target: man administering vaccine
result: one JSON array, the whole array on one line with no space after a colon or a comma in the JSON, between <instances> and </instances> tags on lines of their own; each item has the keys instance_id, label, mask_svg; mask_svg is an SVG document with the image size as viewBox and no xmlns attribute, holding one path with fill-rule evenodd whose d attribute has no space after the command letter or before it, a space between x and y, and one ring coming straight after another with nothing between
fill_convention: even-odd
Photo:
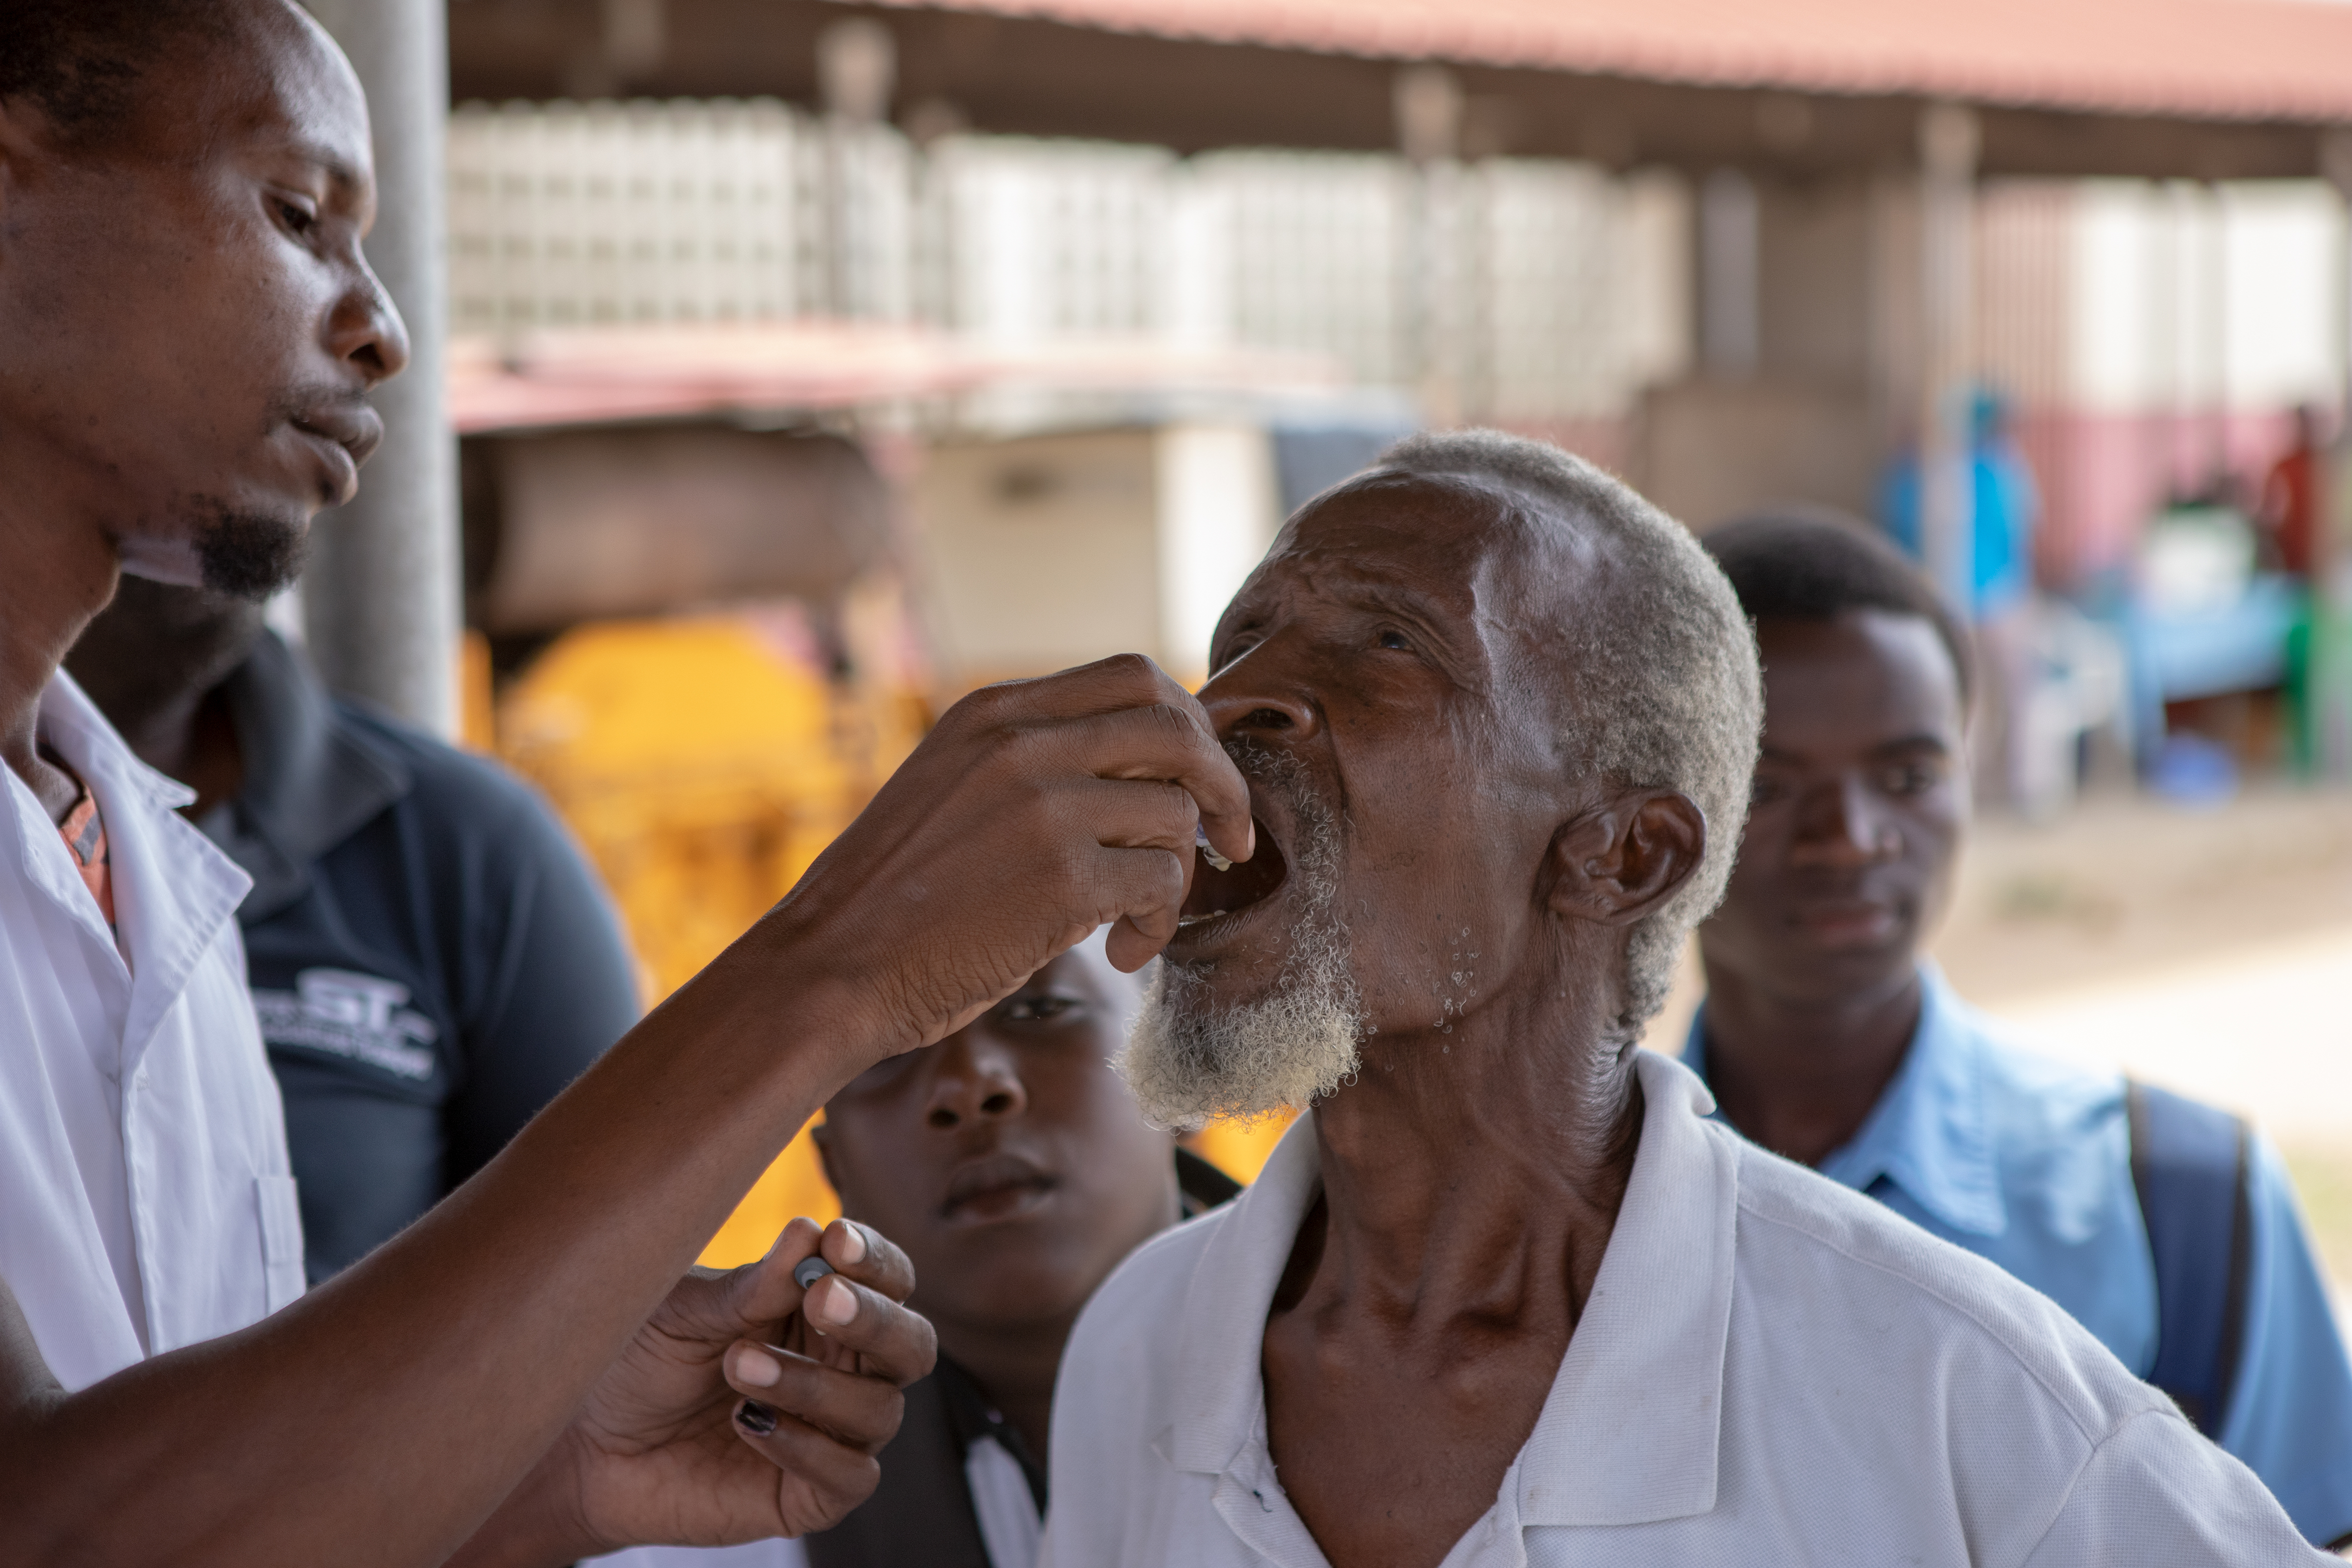
<instances>
[{"instance_id":1,"label":"man administering vaccine","mask_svg":"<svg viewBox=\"0 0 2352 1568\"><path fill-rule=\"evenodd\" d=\"M8 0L0 9L0 1563L559 1565L635 1542L718 1545L824 1528L871 1493L908 1385L930 1372L934 1346L904 1254L869 1226L794 1225L765 1261L716 1280L688 1275L690 1260L751 1183L825 1098L880 1061L950 1036L1102 925L1109 960L1131 973L1174 931L1201 827L1236 860L1251 853L1243 785L1193 700L1138 658L978 694L951 711L782 905L603 1056L453 1194L308 1295L299 1211L235 920L248 879L176 812L190 793L144 765L58 665L126 574L254 599L291 578L315 513L350 498L380 428L366 395L406 363L405 332L361 250L375 210L370 128L362 89L335 44L290 0Z\"/></svg>"}]
</instances>

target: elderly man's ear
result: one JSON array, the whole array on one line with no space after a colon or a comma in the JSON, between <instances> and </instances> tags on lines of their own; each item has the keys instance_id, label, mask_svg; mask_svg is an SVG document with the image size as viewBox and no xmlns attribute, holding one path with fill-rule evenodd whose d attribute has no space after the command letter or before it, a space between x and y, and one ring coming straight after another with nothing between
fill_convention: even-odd
<instances>
[{"instance_id":1,"label":"elderly man's ear","mask_svg":"<svg viewBox=\"0 0 2352 1568\"><path fill-rule=\"evenodd\" d=\"M1612 926L1630 924L1652 913L1696 871L1705 851L1706 828L1703 814L1687 797L1670 790L1631 792L1568 822L1555 834L1547 858L1547 906L1557 914Z\"/></svg>"}]
</instances>

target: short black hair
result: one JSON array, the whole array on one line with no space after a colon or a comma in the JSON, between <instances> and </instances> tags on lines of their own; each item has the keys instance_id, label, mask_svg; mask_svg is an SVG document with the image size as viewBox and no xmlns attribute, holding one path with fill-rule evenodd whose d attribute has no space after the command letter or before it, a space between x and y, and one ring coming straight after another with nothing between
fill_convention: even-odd
<instances>
[{"instance_id":1,"label":"short black hair","mask_svg":"<svg viewBox=\"0 0 2352 1568\"><path fill-rule=\"evenodd\" d=\"M1747 515L1708 531L1700 542L1729 581L1745 615L1753 622L1771 620L1827 621L1846 611L1871 610L1917 616L1929 622L1950 656L1965 710L1973 691L1974 673L1969 637L1961 624L1916 565L1866 522L1830 510L1789 508Z\"/></svg>"},{"instance_id":2,"label":"short black hair","mask_svg":"<svg viewBox=\"0 0 2352 1568\"><path fill-rule=\"evenodd\" d=\"M134 116L142 79L168 45L188 36L216 43L233 36L230 0L0 0L0 100L27 99L38 106L62 141L78 146L103 142L118 133Z\"/></svg>"}]
</instances>

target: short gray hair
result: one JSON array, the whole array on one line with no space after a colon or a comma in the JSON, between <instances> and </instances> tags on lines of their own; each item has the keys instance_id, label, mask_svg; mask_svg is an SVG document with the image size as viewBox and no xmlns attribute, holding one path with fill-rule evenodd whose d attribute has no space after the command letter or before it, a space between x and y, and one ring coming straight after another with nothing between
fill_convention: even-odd
<instances>
[{"instance_id":1,"label":"short gray hair","mask_svg":"<svg viewBox=\"0 0 2352 1568\"><path fill-rule=\"evenodd\" d=\"M1574 642L1580 700L1570 718L1571 743L1599 775L1623 788L1671 788L1687 796L1702 812L1707 828L1701 865L1679 890L1631 931L1619 1028L1628 1040L1664 1005L1687 934L1720 902L1734 864L1749 800L1762 716L1760 670L1753 633L1727 579L1689 531L1605 470L1549 444L1493 430L1476 429L1409 437L1384 452L1380 466L1389 472L1468 479L1538 507L1593 541L1622 574L1627 592L1596 596Z\"/></svg>"}]
</instances>

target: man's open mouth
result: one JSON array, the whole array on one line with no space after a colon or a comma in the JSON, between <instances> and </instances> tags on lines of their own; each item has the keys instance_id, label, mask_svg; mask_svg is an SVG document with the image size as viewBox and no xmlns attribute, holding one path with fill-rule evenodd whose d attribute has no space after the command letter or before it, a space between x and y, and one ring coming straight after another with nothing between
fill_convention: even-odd
<instances>
[{"instance_id":1,"label":"man's open mouth","mask_svg":"<svg viewBox=\"0 0 2352 1568\"><path fill-rule=\"evenodd\" d=\"M1255 851L1251 858L1221 870L1205 854L1197 850L1194 875L1190 892L1180 911L1179 929L1188 929L1238 913L1265 900L1280 887L1287 876L1287 861L1263 819L1255 817Z\"/></svg>"}]
</instances>

